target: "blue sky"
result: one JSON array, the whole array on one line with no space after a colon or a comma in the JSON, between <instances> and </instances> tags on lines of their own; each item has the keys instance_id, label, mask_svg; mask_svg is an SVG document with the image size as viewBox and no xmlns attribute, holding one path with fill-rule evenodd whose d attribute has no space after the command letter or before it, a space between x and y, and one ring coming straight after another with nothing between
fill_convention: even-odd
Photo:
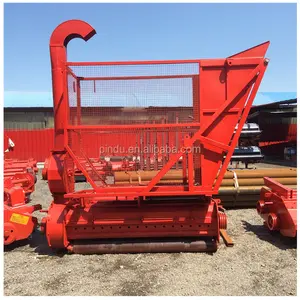
<instances>
[{"instance_id":1,"label":"blue sky","mask_svg":"<svg viewBox=\"0 0 300 300\"><path fill-rule=\"evenodd\" d=\"M68 49L68 61L112 61L211 58L225 57L270 39L271 45L267 54L271 61L260 88L261 101L255 101L261 103L274 94L276 99L280 96L274 92L282 92L281 97L296 95L296 4L137 4L15 4L4 4L4 76L5 106L22 105L34 106L34 102L38 102L39 106L51 106L51 79L49 49L49 39L52 32L59 23L69 19L81 19L88 22L96 29L97 33L90 41L74 40L70 42Z\"/></svg>"}]
</instances>

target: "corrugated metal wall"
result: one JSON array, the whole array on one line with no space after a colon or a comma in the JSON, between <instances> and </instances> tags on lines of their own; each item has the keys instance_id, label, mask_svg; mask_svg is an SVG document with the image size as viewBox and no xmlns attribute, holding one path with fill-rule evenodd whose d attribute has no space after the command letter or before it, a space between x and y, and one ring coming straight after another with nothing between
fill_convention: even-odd
<instances>
[{"instance_id":1,"label":"corrugated metal wall","mask_svg":"<svg viewBox=\"0 0 300 300\"><path fill-rule=\"evenodd\" d=\"M5 130L5 139L10 138L14 142L15 146L13 151L5 154L6 158L26 159L33 158L39 162L44 162L49 155L54 145L54 129L45 129L41 130ZM136 144L138 137L135 133L128 135L121 134L115 135L113 140L110 134L99 135L99 134L83 135L81 141L84 146L86 155L93 158L99 157L101 155L110 155L115 154L126 155L129 148ZM175 146L175 132L169 134L169 138L170 140L168 146L171 147ZM72 149L77 147L79 141L76 134L74 136ZM157 143L158 147L162 146L161 136L157 135ZM4 148L7 148L7 142L4 142ZM153 138L153 136L149 136L149 138Z\"/></svg>"},{"instance_id":2,"label":"corrugated metal wall","mask_svg":"<svg viewBox=\"0 0 300 300\"><path fill-rule=\"evenodd\" d=\"M260 139L260 142L268 142L285 141L296 142L297 140L297 124L269 124L265 123L260 125L260 130L261 128L262 132Z\"/></svg>"},{"instance_id":3,"label":"corrugated metal wall","mask_svg":"<svg viewBox=\"0 0 300 300\"><path fill-rule=\"evenodd\" d=\"M4 133L14 142L15 146L13 151L5 154L5 158L9 158L24 159L33 158L40 162L44 162L45 158L49 156L50 152L53 148L54 142L54 129L44 129L42 130L5 130Z\"/></svg>"},{"instance_id":4,"label":"corrugated metal wall","mask_svg":"<svg viewBox=\"0 0 300 300\"><path fill-rule=\"evenodd\" d=\"M33 130L5 130L5 134L12 139L15 144L14 151L5 154L5 158L27 159L32 157L39 162L44 162L46 157L48 157L54 145L54 128L49 129ZM273 126L271 128L264 128L262 135L261 142L270 141L288 140L291 142L296 142L297 132L296 124L287 125ZM108 135L101 138L97 136L92 137L93 143L93 147L87 147L87 155L91 157L99 157L99 148L102 146L112 146L120 145L127 148L129 141L128 141L120 136L116 141L112 141ZM283 155L283 145L281 146L270 146L270 150L272 153L277 151ZM265 143L259 145L264 147L264 154L268 155L268 147ZM88 143L86 140L86 146ZM8 143L4 143L5 146Z\"/></svg>"},{"instance_id":5,"label":"corrugated metal wall","mask_svg":"<svg viewBox=\"0 0 300 300\"><path fill-rule=\"evenodd\" d=\"M4 128L6 135L12 139L15 144L14 152L6 153L4 157L11 158L24 159L33 158L40 162L44 162L45 158L49 156L54 144L53 113L52 109L35 109L31 111L23 111L20 109L6 109L4 116ZM274 115L271 117L261 116L258 122L262 131L260 142L285 141L296 142L297 136L297 119L293 117L289 117L283 118L279 115ZM86 147L87 155L91 157L99 157L99 148L106 145L113 146L117 144L127 147L129 142L126 138L121 136L117 140L112 141L109 135L101 138L97 136L92 136L93 147ZM168 114L169 119L175 118L176 112L169 108L161 109L161 116ZM115 109L115 115L108 115L110 119L118 118L121 113L119 109ZM270 149L283 153L282 146L271 146ZM190 113L190 108L186 108L182 117L187 117ZM152 113L150 107L149 112L144 112L146 119L152 119L148 117ZM264 150L267 155L268 148L266 144L263 144ZM86 145L89 145L86 140Z\"/></svg>"}]
</instances>

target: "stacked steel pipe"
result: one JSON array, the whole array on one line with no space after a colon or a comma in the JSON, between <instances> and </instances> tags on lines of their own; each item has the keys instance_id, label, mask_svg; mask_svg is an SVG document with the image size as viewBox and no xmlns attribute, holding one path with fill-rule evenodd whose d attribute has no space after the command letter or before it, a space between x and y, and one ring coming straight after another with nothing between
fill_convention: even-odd
<instances>
[{"instance_id":1,"label":"stacked steel pipe","mask_svg":"<svg viewBox=\"0 0 300 300\"><path fill-rule=\"evenodd\" d=\"M146 170L146 166L148 162L149 170L156 170L164 165L163 157L157 157L157 161L154 157L149 157L143 160L142 157L129 156L116 156L93 158L89 158L90 161L95 169L100 173L112 171L123 171ZM231 158L231 162L245 162L247 167L249 163L253 163L260 162L263 158L260 149L254 145L258 144L258 140L261 132L258 125L254 123L248 123L243 125L239 142L240 146L236 147ZM85 178L82 171L75 166L75 180L80 181ZM47 175L49 158L46 158L42 172L42 178L47 181ZM86 163L84 158L79 158L79 161L84 164L87 169L90 169L90 165ZM179 159L179 163L174 166L177 169L182 169L182 159Z\"/></svg>"},{"instance_id":2,"label":"stacked steel pipe","mask_svg":"<svg viewBox=\"0 0 300 300\"><path fill-rule=\"evenodd\" d=\"M270 169L246 170L234 170L227 172L223 181L221 187L219 191L219 197L222 201L225 208L252 208L256 207L256 203L259 198L261 189L264 185L264 177L267 176L273 179L275 179L280 183L290 187L296 187L297 183L297 168L268 168Z\"/></svg>"},{"instance_id":3,"label":"stacked steel pipe","mask_svg":"<svg viewBox=\"0 0 300 300\"><path fill-rule=\"evenodd\" d=\"M226 172L220 188L219 193L215 198L221 199L222 205L226 208L255 208L260 196L261 189L264 185L264 177L266 176L275 179L280 183L292 188L296 188L297 184L297 168L269 168L267 169L247 169L239 170L231 169ZM122 171L121 165L118 172L114 172L114 184L119 185L134 184L147 185L150 181L156 175L158 171L133 171L133 165L128 171ZM182 180L182 170L175 170L173 169L166 173L166 175L160 180L159 184L164 185L175 183L181 184ZM103 166L93 160L92 160L95 167L99 172L101 171L105 172ZM43 178L46 179L46 173L48 165L45 161L45 166L43 170L44 174L45 174ZM75 171L77 176L77 180L81 174L80 170Z\"/></svg>"},{"instance_id":4,"label":"stacked steel pipe","mask_svg":"<svg viewBox=\"0 0 300 300\"><path fill-rule=\"evenodd\" d=\"M219 194L215 198L221 199L221 203L226 208L241 207L256 207L256 203L259 199L261 189L264 185L264 177L267 176L276 180L280 183L290 187L296 187L297 183L297 168L269 168L267 169L260 169L228 170L225 174L219 190ZM115 172L115 185L124 185L130 183L134 184L138 182L142 185L146 185L157 173L157 171L131 171L127 172ZM167 185L173 183L182 183L182 170L171 170L158 182L163 185Z\"/></svg>"}]
</instances>

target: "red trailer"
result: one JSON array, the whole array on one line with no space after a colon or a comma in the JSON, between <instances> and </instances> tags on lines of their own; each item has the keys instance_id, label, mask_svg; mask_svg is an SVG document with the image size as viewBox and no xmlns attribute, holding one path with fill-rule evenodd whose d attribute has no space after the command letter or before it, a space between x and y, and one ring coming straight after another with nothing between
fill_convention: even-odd
<instances>
[{"instance_id":1,"label":"red trailer","mask_svg":"<svg viewBox=\"0 0 300 300\"><path fill-rule=\"evenodd\" d=\"M226 216L218 200L211 198L217 193L269 61L264 57L270 42L264 43L226 58L218 59L207 59L113 62L67 62L66 49L69 41L78 37L88 41L96 32L88 23L78 20L72 20L60 24L54 31L50 39L55 123L54 148L49 158L47 173L49 188L53 196L53 201L42 223L50 248L65 248L74 253L205 251L216 251L220 236L220 229L226 229ZM94 148L99 146L98 141L108 141L110 146L125 145L122 149L116 150L113 155L131 155L137 158L142 173L154 167L158 172L149 183L144 185L138 182L116 185L113 179L118 170L110 170L109 174L97 170L89 158ZM193 113L188 119L172 118L153 118L149 121L140 117L140 112L150 107L171 106L191 107ZM161 184L159 179L180 162L183 177L181 182ZM75 190L74 179L75 167L83 173L92 188L84 190ZM121 117L108 120L101 116L101 107L123 106ZM112 155L104 150L103 155L111 159Z\"/></svg>"}]
</instances>

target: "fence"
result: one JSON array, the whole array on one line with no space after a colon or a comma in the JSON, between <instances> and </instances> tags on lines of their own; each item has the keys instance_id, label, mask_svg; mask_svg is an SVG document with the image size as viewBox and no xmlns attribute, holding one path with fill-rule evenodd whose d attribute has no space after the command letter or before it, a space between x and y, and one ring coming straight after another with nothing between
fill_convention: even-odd
<instances>
[{"instance_id":1,"label":"fence","mask_svg":"<svg viewBox=\"0 0 300 300\"><path fill-rule=\"evenodd\" d=\"M44 162L46 157L48 157L53 147L54 143L54 130L52 127L51 129L33 130L4 130L4 136L6 135L13 141L15 145L14 150L10 152L5 154L5 158L9 158L24 159L33 158L40 162ZM4 148L6 148L6 143L4 143Z\"/></svg>"},{"instance_id":2,"label":"fence","mask_svg":"<svg viewBox=\"0 0 300 300\"><path fill-rule=\"evenodd\" d=\"M33 158L40 162L44 162L46 157L48 157L54 145L54 128L49 129L33 130L5 130L4 133L11 138L15 145L14 151L5 154L5 158L9 158L24 159ZM287 143L296 142L297 136L297 124L287 124L285 125L281 124L280 126L265 127L260 140L260 145L262 148L263 154L268 155L279 153L283 155L283 148L287 145L281 144L285 141ZM94 151L92 149L88 149L88 155L91 157L99 157L99 151L107 146L114 146L114 144L109 137L101 140L97 138L92 140L98 147L91 147ZM123 137L118 138L118 145L124 146L129 142ZM280 145L274 146L270 144L275 141L282 141ZM4 150L7 149L7 141L4 145Z\"/></svg>"}]
</instances>

